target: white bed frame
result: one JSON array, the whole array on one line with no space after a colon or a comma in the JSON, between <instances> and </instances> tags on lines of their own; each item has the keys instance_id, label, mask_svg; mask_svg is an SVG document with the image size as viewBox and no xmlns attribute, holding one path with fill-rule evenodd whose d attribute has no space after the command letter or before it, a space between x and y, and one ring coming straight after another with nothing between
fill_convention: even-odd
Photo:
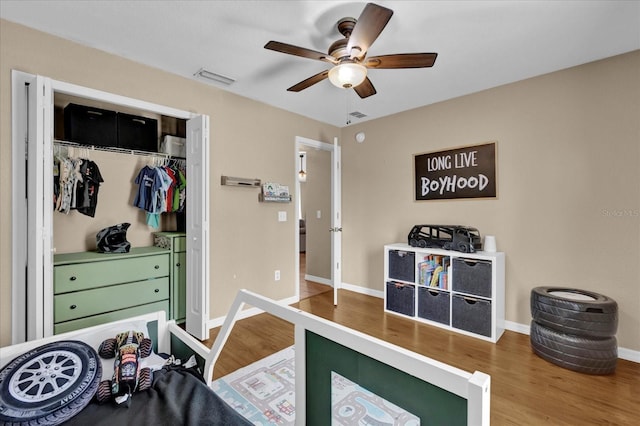
<instances>
[{"instance_id":1,"label":"white bed frame","mask_svg":"<svg viewBox=\"0 0 640 426\"><path fill-rule=\"evenodd\" d=\"M157 352L171 353L171 336L174 336L204 361L204 377L210 386L215 364L239 316L244 305L252 306L294 324L295 330L295 370L296 425L303 425L306 417L306 367L305 340L306 332L309 331L404 372L467 400L467 424L475 426L488 426L490 422L490 376L477 371L472 374L389 343L297 309L287 306L246 290L241 290L236 297L218 335L211 348L205 346L171 321L166 321L164 311L70 332L7 347L0 348L0 368L7 364L16 356L41 345L55 341L72 339L81 334L120 324L126 329L126 324L134 320L138 321L157 322Z\"/></svg>"}]
</instances>

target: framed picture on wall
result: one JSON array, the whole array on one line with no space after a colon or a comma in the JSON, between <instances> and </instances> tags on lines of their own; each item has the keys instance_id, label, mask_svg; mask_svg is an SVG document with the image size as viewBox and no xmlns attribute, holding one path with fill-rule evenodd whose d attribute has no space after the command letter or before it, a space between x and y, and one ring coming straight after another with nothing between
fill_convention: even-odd
<instances>
[{"instance_id":1,"label":"framed picture on wall","mask_svg":"<svg viewBox=\"0 0 640 426\"><path fill-rule=\"evenodd\" d=\"M488 143L414 155L414 173L415 201L453 199L486 198L497 198L497 178L496 167L497 151L496 142L488 142Z\"/></svg>"}]
</instances>

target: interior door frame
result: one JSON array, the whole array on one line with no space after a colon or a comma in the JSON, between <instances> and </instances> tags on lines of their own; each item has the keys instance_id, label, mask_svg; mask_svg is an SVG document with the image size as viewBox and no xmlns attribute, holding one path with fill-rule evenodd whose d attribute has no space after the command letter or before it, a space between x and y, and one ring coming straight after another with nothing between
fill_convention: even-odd
<instances>
[{"instance_id":1,"label":"interior door frame","mask_svg":"<svg viewBox=\"0 0 640 426\"><path fill-rule=\"evenodd\" d=\"M342 269L341 250L341 168L340 166L341 152L337 137L333 138L335 143L331 144L307 138L296 136L294 150L295 189L296 203L300 203L300 182L298 178L298 171L300 164L299 151L306 148L317 149L330 152L332 168L331 179L331 225L332 229L340 229L340 231L335 232L331 232L331 257L332 269L331 282L334 292L334 305L337 305L337 295L342 283L341 274ZM300 246L299 242L300 228L300 208L295 208L295 265L296 299L300 299L300 259L299 252Z\"/></svg>"},{"instance_id":2,"label":"interior door frame","mask_svg":"<svg viewBox=\"0 0 640 426\"><path fill-rule=\"evenodd\" d=\"M182 119L189 120L203 116L198 114L65 82L12 70L12 161L13 221L14 229L12 237L14 252L12 259L12 344L48 336L53 333L53 248L52 211L50 202L52 195L43 188L52 186L53 178L52 144L53 134L53 102L56 93L94 100ZM201 282L200 293L208 295L209 277L209 202L197 218L201 221L202 236L187 235L187 238L201 238L203 259L187 259L187 271L190 263L196 261L203 273L201 277L187 280L187 284ZM24 161L27 156L31 162L33 155L44 157L42 170L37 167L36 188L16 183L25 178ZM27 121L21 117L29 103L24 98L33 99L37 99L37 111L33 118L30 107ZM209 155L197 161L207 177L209 173L210 160ZM204 308L201 312L203 325L209 318L209 297L203 299ZM23 93L24 85L32 81L34 88L40 93ZM34 306L40 311L37 318L29 317L28 306ZM199 188L209 193L209 182L207 178ZM196 185L187 185L187 197L194 193ZM207 132L201 143L208 143L208 117L204 115L207 125ZM27 226L23 223L28 214L35 214L36 220L27 220ZM187 168L194 159L187 154ZM24 330L18 325L23 321L28 324ZM28 129L29 137L25 137L24 125ZM27 300L35 296L36 301ZM29 321L37 323L30 326ZM210 152L207 145L205 152Z\"/></svg>"}]
</instances>

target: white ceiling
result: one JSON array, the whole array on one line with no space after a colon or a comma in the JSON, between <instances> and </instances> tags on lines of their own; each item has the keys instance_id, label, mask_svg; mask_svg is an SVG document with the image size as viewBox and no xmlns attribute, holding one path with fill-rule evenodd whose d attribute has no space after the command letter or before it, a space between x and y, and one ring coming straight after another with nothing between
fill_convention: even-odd
<instances>
[{"instance_id":1,"label":"white ceiling","mask_svg":"<svg viewBox=\"0 0 640 426\"><path fill-rule=\"evenodd\" d=\"M0 17L189 78L202 67L235 80L230 86L213 83L222 89L340 127L347 125L348 113L356 111L367 115L361 119L351 117L351 123L361 122L634 50L640 49L640 1L376 1L380 5L392 9L394 14L386 28L369 50L368 56L397 53L438 52L438 57L433 68L401 70L369 70L369 76L378 93L362 100L352 90L338 89L326 80L298 93L286 92L288 87L327 68L330 64L263 49L264 44L273 40L324 52L332 42L342 37L336 30L336 21L347 16L358 17L367 2L334 1L60 1L0 0Z\"/></svg>"}]
</instances>

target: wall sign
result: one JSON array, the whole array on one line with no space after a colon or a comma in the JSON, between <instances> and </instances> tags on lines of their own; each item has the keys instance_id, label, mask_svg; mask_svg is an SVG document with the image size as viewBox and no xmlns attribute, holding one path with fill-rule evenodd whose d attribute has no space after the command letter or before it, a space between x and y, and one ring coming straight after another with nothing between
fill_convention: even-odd
<instances>
[{"instance_id":1,"label":"wall sign","mask_svg":"<svg viewBox=\"0 0 640 426\"><path fill-rule=\"evenodd\" d=\"M496 142L486 143L486 144L471 146L448 150L414 155L415 201L445 199L497 197L496 168Z\"/></svg>"}]
</instances>

